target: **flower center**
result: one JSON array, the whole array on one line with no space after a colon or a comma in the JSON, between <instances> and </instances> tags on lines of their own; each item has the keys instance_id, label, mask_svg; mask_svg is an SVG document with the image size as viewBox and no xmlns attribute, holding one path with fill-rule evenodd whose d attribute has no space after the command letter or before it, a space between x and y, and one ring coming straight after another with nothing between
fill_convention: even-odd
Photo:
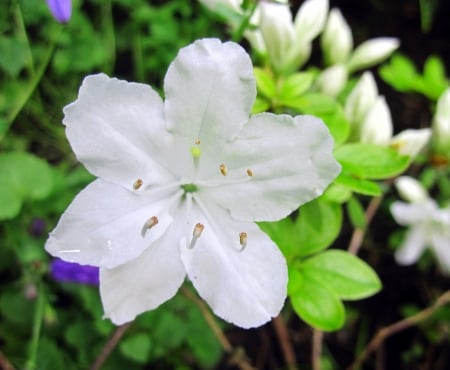
<instances>
[{"instance_id":1,"label":"flower center","mask_svg":"<svg viewBox=\"0 0 450 370\"><path fill-rule=\"evenodd\" d=\"M187 183L189 184L185 184L181 185L181 187L185 192L186 193L192 193L197 191L198 189L196 185L192 183Z\"/></svg>"}]
</instances>

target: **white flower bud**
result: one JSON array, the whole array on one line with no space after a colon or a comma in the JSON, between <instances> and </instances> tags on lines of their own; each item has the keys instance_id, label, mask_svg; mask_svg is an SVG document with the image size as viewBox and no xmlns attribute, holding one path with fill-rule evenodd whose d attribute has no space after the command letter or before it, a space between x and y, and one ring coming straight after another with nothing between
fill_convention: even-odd
<instances>
[{"instance_id":1,"label":"white flower bud","mask_svg":"<svg viewBox=\"0 0 450 370\"><path fill-rule=\"evenodd\" d=\"M427 128L415 130L416 129L408 129L401 132L393 137L391 141L391 147L397 150L400 154L409 156L413 158L426 146L430 139L431 135L431 129Z\"/></svg>"},{"instance_id":2,"label":"white flower bud","mask_svg":"<svg viewBox=\"0 0 450 370\"><path fill-rule=\"evenodd\" d=\"M321 37L321 45L326 65L332 65L346 62L348 60L353 47L353 42L352 33L350 28L339 9L334 8L330 11L324 31Z\"/></svg>"},{"instance_id":3,"label":"white flower bud","mask_svg":"<svg viewBox=\"0 0 450 370\"><path fill-rule=\"evenodd\" d=\"M391 116L389 108L383 96L378 96L363 122L360 128L360 141L364 143L369 143L384 146L388 146L392 137L393 129Z\"/></svg>"},{"instance_id":4,"label":"white flower bud","mask_svg":"<svg viewBox=\"0 0 450 370\"><path fill-rule=\"evenodd\" d=\"M375 102L378 95L378 91L375 80L371 72L366 71L360 78L358 82L350 93L345 103L344 111L347 119L354 127L362 122L370 109Z\"/></svg>"},{"instance_id":5,"label":"white flower bud","mask_svg":"<svg viewBox=\"0 0 450 370\"><path fill-rule=\"evenodd\" d=\"M304 43L308 43L318 36L323 29L328 12L329 6L328 0L306 0L299 9L296 15L294 23L295 23L295 29L298 40Z\"/></svg>"},{"instance_id":6,"label":"white flower bud","mask_svg":"<svg viewBox=\"0 0 450 370\"><path fill-rule=\"evenodd\" d=\"M322 71L318 78L316 82L318 89L323 93L330 96L335 97L341 92L347 81L348 75L346 67L340 64L337 64L326 69Z\"/></svg>"},{"instance_id":7,"label":"white flower bud","mask_svg":"<svg viewBox=\"0 0 450 370\"><path fill-rule=\"evenodd\" d=\"M432 130L432 143L434 151L439 154L450 155L450 88L448 88L439 98L437 103L435 115L433 119Z\"/></svg>"},{"instance_id":8,"label":"white flower bud","mask_svg":"<svg viewBox=\"0 0 450 370\"><path fill-rule=\"evenodd\" d=\"M348 63L348 70L351 72L372 66L384 60L392 54L399 46L399 40L395 38L382 37L380 38L371 39L364 42L355 49Z\"/></svg>"},{"instance_id":9,"label":"white flower bud","mask_svg":"<svg viewBox=\"0 0 450 370\"><path fill-rule=\"evenodd\" d=\"M413 178L408 176L399 176L395 181L395 186L400 196L405 200L412 203L421 202L425 201L429 198L428 194L426 190L422 185L422 184Z\"/></svg>"}]
</instances>

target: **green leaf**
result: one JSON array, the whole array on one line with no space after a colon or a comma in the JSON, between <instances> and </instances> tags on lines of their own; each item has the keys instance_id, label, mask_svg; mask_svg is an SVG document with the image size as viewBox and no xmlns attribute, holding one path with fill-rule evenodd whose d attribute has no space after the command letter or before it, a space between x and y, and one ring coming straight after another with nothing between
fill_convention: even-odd
<instances>
[{"instance_id":1,"label":"green leaf","mask_svg":"<svg viewBox=\"0 0 450 370\"><path fill-rule=\"evenodd\" d=\"M269 109L270 106L268 101L259 97L257 97L253 106L252 110L252 114L255 114L265 112Z\"/></svg>"},{"instance_id":2,"label":"green leaf","mask_svg":"<svg viewBox=\"0 0 450 370\"><path fill-rule=\"evenodd\" d=\"M325 331L332 331L340 329L344 325L345 319L345 310L343 305L334 292L315 278L314 275L304 275L300 270L290 269L289 274L288 294L294 310L300 318L310 325L318 329Z\"/></svg>"},{"instance_id":3,"label":"green leaf","mask_svg":"<svg viewBox=\"0 0 450 370\"><path fill-rule=\"evenodd\" d=\"M324 193L322 197L326 200L331 202L344 203L351 197L352 193L352 191L347 187L341 184L335 183L334 181L327 189Z\"/></svg>"},{"instance_id":4,"label":"green leaf","mask_svg":"<svg viewBox=\"0 0 450 370\"><path fill-rule=\"evenodd\" d=\"M334 152L335 158L339 161L345 171L352 173L356 178L367 179L384 179L396 176L405 171L410 162L410 157L401 155L397 151L389 147L383 147L372 144L356 143L351 143L338 147Z\"/></svg>"},{"instance_id":5,"label":"green leaf","mask_svg":"<svg viewBox=\"0 0 450 370\"><path fill-rule=\"evenodd\" d=\"M381 196L382 192L378 184L372 181L357 178L352 174L345 171L342 171L336 179L334 184L337 185L343 186L352 191L362 194L370 196Z\"/></svg>"},{"instance_id":6,"label":"green leaf","mask_svg":"<svg viewBox=\"0 0 450 370\"><path fill-rule=\"evenodd\" d=\"M273 99L276 95L276 85L271 74L267 71L263 69L255 67L254 69L254 73L256 80L257 90L264 96L269 99Z\"/></svg>"},{"instance_id":7,"label":"green leaf","mask_svg":"<svg viewBox=\"0 0 450 370\"><path fill-rule=\"evenodd\" d=\"M301 263L300 267L302 275L318 281L331 290L341 299L350 300L355 300L368 297L378 292L382 286L380 281L377 275L371 267L359 258L345 251L339 250L329 250L307 259Z\"/></svg>"},{"instance_id":8,"label":"green leaf","mask_svg":"<svg viewBox=\"0 0 450 370\"><path fill-rule=\"evenodd\" d=\"M446 76L444 64L440 58L436 56L431 56L427 58L424 65L423 78L425 88L422 92L430 98L430 99L437 100L439 97L445 90L448 86L448 82Z\"/></svg>"},{"instance_id":9,"label":"green leaf","mask_svg":"<svg viewBox=\"0 0 450 370\"><path fill-rule=\"evenodd\" d=\"M364 208L362 206L359 200L354 196L348 200L347 207L347 209L350 220L352 224L355 228L364 229L365 229L367 224L365 214Z\"/></svg>"},{"instance_id":10,"label":"green leaf","mask_svg":"<svg viewBox=\"0 0 450 370\"><path fill-rule=\"evenodd\" d=\"M328 128L336 144L341 144L346 141L350 134L350 125L347 119L341 106L336 105L334 111L318 112L314 114L322 119Z\"/></svg>"},{"instance_id":11,"label":"green leaf","mask_svg":"<svg viewBox=\"0 0 450 370\"><path fill-rule=\"evenodd\" d=\"M271 238L278 246L288 261L320 251L330 246L339 234L342 222L342 210L340 204L322 198L318 198L300 207L298 218L294 221L289 217L276 222L262 222L258 223L261 229L268 234Z\"/></svg>"},{"instance_id":12,"label":"green leaf","mask_svg":"<svg viewBox=\"0 0 450 370\"><path fill-rule=\"evenodd\" d=\"M278 93L278 97L282 105L285 100L289 100L293 98L297 97L303 94L311 87L314 77L313 73L307 72L298 72L300 73L295 73L289 76L281 82L281 86Z\"/></svg>"},{"instance_id":13,"label":"green leaf","mask_svg":"<svg viewBox=\"0 0 450 370\"><path fill-rule=\"evenodd\" d=\"M122 340L119 348L122 354L128 358L136 362L141 364L145 364L150 358L150 352L152 345L148 335L142 333L138 333Z\"/></svg>"},{"instance_id":14,"label":"green leaf","mask_svg":"<svg viewBox=\"0 0 450 370\"><path fill-rule=\"evenodd\" d=\"M285 106L296 110L301 113L307 114L318 115L333 112L335 111L338 104L332 97L323 94L315 93L309 93L299 97L288 99L284 99L282 103Z\"/></svg>"},{"instance_id":15,"label":"green leaf","mask_svg":"<svg viewBox=\"0 0 450 370\"><path fill-rule=\"evenodd\" d=\"M32 200L45 198L50 194L53 188L53 175L51 167L43 160L30 154L23 152L16 152L12 153L4 153L0 154L0 171L1 175L0 180L0 219L14 218L20 211L22 202L28 199Z\"/></svg>"},{"instance_id":16,"label":"green leaf","mask_svg":"<svg viewBox=\"0 0 450 370\"><path fill-rule=\"evenodd\" d=\"M342 224L342 209L340 204L320 198L318 198L300 207L299 214L294 226L297 237L298 249L297 256L305 256L324 249L330 246L339 234Z\"/></svg>"},{"instance_id":17,"label":"green leaf","mask_svg":"<svg viewBox=\"0 0 450 370\"><path fill-rule=\"evenodd\" d=\"M17 77L21 70L26 66L28 59L29 51L27 50L27 46L24 41L17 37L8 37L0 36L0 68L12 77Z\"/></svg>"},{"instance_id":18,"label":"green leaf","mask_svg":"<svg viewBox=\"0 0 450 370\"><path fill-rule=\"evenodd\" d=\"M416 69L412 61L407 57L400 54L394 54L391 59L390 63L385 64L379 68L379 72L382 79L387 83L397 90L402 92L406 92L414 90L413 86L415 80L420 80L421 76L418 74Z\"/></svg>"}]
</instances>

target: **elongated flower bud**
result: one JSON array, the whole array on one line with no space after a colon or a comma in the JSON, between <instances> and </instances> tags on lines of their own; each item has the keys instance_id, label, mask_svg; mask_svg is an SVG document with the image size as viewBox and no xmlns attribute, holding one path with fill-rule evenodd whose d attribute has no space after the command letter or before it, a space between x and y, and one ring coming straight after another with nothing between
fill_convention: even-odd
<instances>
[{"instance_id":1,"label":"elongated flower bud","mask_svg":"<svg viewBox=\"0 0 450 370\"><path fill-rule=\"evenodd\" d=\"M66 23L70 20L72 11L72 4L71 0L47 0L47 4L52 14L57 21L61 23Z\"/></svg>"},{"instance_id":2,"label":"elongated flower bud","mask_svg":"<svg viewBox=\"0 0 450 370\"><path fill-rule=\"evenodd\" d=\"M355 49L348 63L348 68L351 72L373 66L388 58L399 46L399 40L395 38L383 37L371 39L364 42Z\"/></svg>"},{"instance_id":3,"label":"elongated flower bud","mask_svg":"<svg viewBox=\"0 0 450 370\"><path fill-rule=\"evenodd\" d=\"M326 66L327 65L332 65L346 62L348 60L353 47L353 39L351 29L338 9L332 9L329 14L326 25L321 37L321 44Z\"/></svg>"}]
</instances>

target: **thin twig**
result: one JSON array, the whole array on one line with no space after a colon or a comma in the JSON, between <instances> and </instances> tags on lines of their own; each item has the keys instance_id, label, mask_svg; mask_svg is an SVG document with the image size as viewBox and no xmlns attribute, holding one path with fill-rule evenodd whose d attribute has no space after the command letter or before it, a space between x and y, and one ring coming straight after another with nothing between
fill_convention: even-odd
<instances>
[{"instance_id":1,"label":"thin twig","mask_svg":"<svg viewBox=\"0 0 450 370\"><path fill-rule=\"evenodd\" d=\"M92 365L90 370L99 370L103 364L109 356L118 343L121 338L125 332L132 323L130 322L117 327L103 348L100 354Z\"/></svg>"},{"instance_id":2,"label":"thin twig","mask_svg":"<svg viewBox=\"0 0 450 370\"><path fill-rule=\"evenodd\" d=\"M420 323L430 317L437 309L450 302L450 290L444 293L437 299L435 303L414 315L401 320L378 331L378 332L372 339L354 362L349 366L348 370L356 369L362 365L371 353L375 350L390 336Z\"/></svg>"},{"instance_id":3,"label":"thin twig","mask_svg":"<svg viewBox=\"0 0 450 370\"><path fill-rule=\"evenodd\" d=\"M296 364L297 362L295 352L285 323L281 315L279 315L272 320L272 324L274 328L278 338L288 370L297 370L298 368Z\"/></svg>"},{"instance_id":4,"label":"thin twig","mask_svg":"<svg viewBox=\"0 0 450 370\"><path fill-rule=\"evenodd\" d=\"M352 235L351 240L347 249L349 253L356 255L361 247L365 233L365 231L372 220L382 201L382 196L372 198L365 212L366 225L365 229L357 228L356 227Z\"/></svg>"},{"instance_id":5,"label":"thin twig","mask_svg":"<svg viewBox=\"0 0 450 370\"><path fill-rule=\"evenodd\" d=\"M8 359L4 356L2 352L0 352L0 369L5 370L14 370L14 368Z\"/></svg>"},{"instance_id":6,"label":"thin twig","mask_svg":"<svg viewBox=\"0 0 450 370\"><path fill-rule=\"evenodd\" d=\"M236 349L234 348L217 323L214 317L211 313L209 309L204 302L191 292L192 291L184 286L182 286L182 291L185 296L191 300L197 305L201 312L206 322L212 331L215 336L216 336L225 352L230 356L230 362L238 367L242 370L257 370L247 361L245 353L242 349Z\"/></svg>"},{"instance_id":7,"label":"thin twig","mask_svg":"<svg viewBox=\"0 0 450 370\"><path fill-rule=\"evenodd\" d=\"M319 330L315 329L313 329L312 350L311 355L312 369L315 370L320 370L321 368L321 357L322 353L323 337L323 332Z\"/></svg>"}]
</instances>

